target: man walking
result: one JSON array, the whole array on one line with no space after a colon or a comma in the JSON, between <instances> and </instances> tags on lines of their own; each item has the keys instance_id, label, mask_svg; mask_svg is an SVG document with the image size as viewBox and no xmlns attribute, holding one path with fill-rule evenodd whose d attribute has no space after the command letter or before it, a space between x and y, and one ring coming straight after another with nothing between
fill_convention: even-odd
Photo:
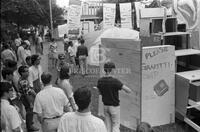
<instances>
[{"instance_id":1,"label":"man walking","mask_svg":"<svg viewBox=\"0 0 200 132\"><path fill-rule=\"evenodd\" d=\"M120 132L119 127L120 129L120 105L119 94L119 90L123 90L127 93L131 93L131 89L126 86L119 80L113 77L113 69L115 69L115 64L111 62L108 62L104 64L104 70L106 74L105 77L100 78L98 81L97 88L98 88L101 95L102 95L102 99L104 106L105 123L107 128L108 132Z\"/></svg>"},{"instance_id":2,"label":"man walking","mask_svg":"<svg viewBox=\"0 0 200 132\"><path fill-rule=\"evenodd\" d=\"M82 75L85 75L87 71L87 64L88 50L86 46L83 44L85 43L84 39L81 39L80 41L81 45L79 46L78 47L76 55L77 54L76 56L79 58L79 63L81 70Z\"/></svg>"},{"instance_id":3,"label":"man walking","mask_svg":"<svg viewBox=\"0 0 200 132\"><path fill-rule=\"evenodd\" d=\"M34 104L33 112L37 113L38 117L39 120L42 126L43 132L57 132L58 125L61 117L64 113L64 108L68 107L68 104L69 102L63 90L59 88L53 87L51 84L52 79L52 75L49 73L43 73L41 77L44 87L44 89L39 92L36 96Z\"/></svg>"},{"instance_id":4,"label":"man walking","mask_svg":"<svg viewBox=\"0 0 200 132\"><path fill-rule=\"evenodd\" d=\"M76 103L78 107L78 111L76 112L71 112L67 113L61 118L60 123L58 128L58 132L107 132L106 129L104 122L100 119L92 115L90 111L90 106L89 108L91 101L91 93L90 89L83 87L78 89L77 89L74 94L74 98Z\"/></svg>"}]
</instances>

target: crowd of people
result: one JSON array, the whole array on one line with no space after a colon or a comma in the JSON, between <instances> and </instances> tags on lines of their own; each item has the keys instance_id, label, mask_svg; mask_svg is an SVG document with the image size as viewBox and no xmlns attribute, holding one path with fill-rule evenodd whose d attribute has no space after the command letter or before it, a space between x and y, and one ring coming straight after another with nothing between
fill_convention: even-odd
<instances>
[{"instance_id":1,"label":"crowd of people","mask_svg":"<svg viewBox=\"0 0 200 132\"><path fill-rule=\"evenodd\" d=\"M30 47L30 42L27 40L22 40L18 34L14 41L16 48L12 48L11 43L4 43L1 52L1 87L0 91L1 103L1 128L3 132L22 132L24 128L21 124L26 124L26 131L37 131L40 129L44 132L120 132L120 106L119 91L122 90L127 93L131 93L131 89L129 88L113 76L115 67L114 62L108 62L104 64L105 76L99 79L97 83L97 89L102 96L102 100L104 105L104 109L105 119L103 120L91 114L90 107L92 96L91 87L86 86L84 87L74 89L69 79L71 74L73 74L72 69L78 66L80 69L82 75L85 75L87 70L87 61L88 51L86 46L84 46L84 38L79 38L77 43L67 40L65 40L67 46L66 50L66 54L58 54L57 56L57 45L55 40L51 39L49 51L49 58L52 63L52 68L56 68L58 72L58 77L55 84L52 80L52 74L49 72L44 72L40 63L41 59L41 55L43 55L43 41L40 35L39 35L35 45L36 49L36 54L32 54ZM137 132L152 132L151 126L147 123L143 123L137 127ZM66 55L69 55L69 62L66 62ZM41 128L37 125L37 121L41 124Z\"/></svg>"}]
</instances>

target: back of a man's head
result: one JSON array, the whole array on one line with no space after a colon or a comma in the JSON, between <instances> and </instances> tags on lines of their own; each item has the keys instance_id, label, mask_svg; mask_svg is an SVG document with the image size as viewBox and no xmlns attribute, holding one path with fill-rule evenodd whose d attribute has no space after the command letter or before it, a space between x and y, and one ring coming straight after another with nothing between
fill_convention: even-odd
<instances>
[{"instance_id":1,"label":"back of a man's head","mask_svg":"<svg viewBox=\"0 0 200 132\"><path fill-rule=\"evenodd\" d=\"M84 38L83 40L82 38L80 41L81 44L84 44L85 42Z\"/></svg>"},{"instance_id":2,"label":"back of a man's head","mask_svg":"<svg viewBox=\"0 0 200 132\"><path fill-rule=\"evenodd\" d=\"M5 67L4 69L3 67L2 74L3 79L7 80L6 79L8 78L5 78L9 75L13 75L13 70L7 67Z\"/></svg>"},{"instance_id":3,"label":"back of a man's head","mask_svg":"<svg viewBox=\"0 0 200 132\"><path fill-rule=\"evenodd\" d=\"M43 72L43 74L41 76L42 83L45 85L50 84L52 77L51 73L47 72Z\"/></svg>"},{"instance_id":4,"label":"back of a man's head","mask_svg":"<svg viewBox=\"0 0 200 132\"><path fill-rule=\"evenodd\" d=\"M108 62L104 64L104 71L107 73L109 73L113 70L111 69L115 69L116 68L114 63L112 62Z\"/></svg>"},{"instance_id":5,"label":"back of a man's head","mask_svg":"<svg viewBox=\"0 0 200 132\"><path fill-rule=\"evenodd\" d=\"M90 104L91 100L91 90L89 88L85 87L80 87L82 88L78 88L74 93L74 98L77 105L80 111L82 111L88 108Z\"/></svg>"},{"instance_id":6,"label":"back of a man's head","mask_svg":"<svg viewBox=\"0 0 200 132\"><path fill-rule=\"evenodd\" d=\"M136 132L154 132L153 129L152 129L150 124L146 122L141 122L137 127Z\"/></svg>"}]
</instances>

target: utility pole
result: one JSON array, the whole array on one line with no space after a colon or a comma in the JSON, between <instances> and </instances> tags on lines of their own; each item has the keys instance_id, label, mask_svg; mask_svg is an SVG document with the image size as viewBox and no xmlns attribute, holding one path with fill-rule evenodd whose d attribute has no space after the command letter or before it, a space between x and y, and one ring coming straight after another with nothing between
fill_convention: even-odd
<instances>
[{"instance_id":1,"label":"utility pole","mask_svg":"<svg viewBox=\"0 0 200 132\"><path fill-rule=\"evenodd\" d=\"M52 14L52 0L49 0L49 4L50 12L50 21L51 35L53 39L53 27Z\"/></svg>"}]
</instances>

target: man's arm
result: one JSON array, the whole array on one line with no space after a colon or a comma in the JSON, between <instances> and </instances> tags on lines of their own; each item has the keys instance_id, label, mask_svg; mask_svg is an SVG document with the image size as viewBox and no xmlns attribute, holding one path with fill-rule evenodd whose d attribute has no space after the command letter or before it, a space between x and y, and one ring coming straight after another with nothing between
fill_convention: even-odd
<instances>
[{"instance_id":1,"label":"man's arm","mask_svg":"<svg viewBox=\"0 0 200 132\"><path fill-rule=\"evenodd\" d=\"M123 85L122 88L122 90L126 92L127 93L131 93L132 92L130 88L125 85Z\"/></svg>"},{"instance_id":2,"label":"man's arm","mask_svg":"<svg viewBox=\"0 0 200 132\"><path fill-rule=\"evenodd\" d=\"M21 132L20 127L16 127L18 128L13 129L13 132Z\"/></svg>"}]
</instances>

